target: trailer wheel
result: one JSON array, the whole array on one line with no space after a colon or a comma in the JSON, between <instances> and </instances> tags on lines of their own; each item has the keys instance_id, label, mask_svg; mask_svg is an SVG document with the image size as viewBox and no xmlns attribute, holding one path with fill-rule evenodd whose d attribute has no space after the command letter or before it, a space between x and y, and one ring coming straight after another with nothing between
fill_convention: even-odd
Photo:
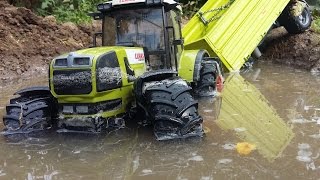
<instances>
[{"instance_id":1,"label":"trailer wheel","mask_svg":"<svg viewBox=\"0 0 320 180\"><path fill-rule=\"evenodd\" d=\"M203 136L202 123L202 119L198 113L198 103L194 99L191 93L191 89L185 81L178 77L174 77L169 79L158 81L148 82L144 84L143 92L146 102L146 109L148 112L149 118L153 122L154 130L155 137L159 140L163 140L179 138L183 138L193 136Z\"/></svg>"},{"instance_id":2,"label":"trailer wheel","mask_svg":"<svg viewBox=\"0 0 320 180\"><path fill-rule=\"evenodd\" d=\"M21 97L15 98L10 100L10 104L6 106L6 113L3 118L3 122L5 126L5 133L9 134L22 133L27 133L35 131L44 130L52 127L53 123L52 118L55 112L54 107L54 102L52 97L45 95L42 98L40 95L36 95L33 97L29 94L23 94L19 96Z\"/></svg>"},{"instance_id":3,"label":"trailer wheel","mask_svg":"<svg viewBox=\"0 0 320 180\"><path fill-rule=\"evenodd\" d=\"M310 9L307 4L304 3L306 2L302 2L298 1L297 3L293 4L289 4L284 10L278 19L279 24L283 26L284 26L287 31L292 34L298 34L303 32L310 28L312 21L312 17ZM300 8L301 10L298 9Z\"/></svg>"},{"instance_id":4,"label":"trailer wheel","mask_svg":"<svg viewBox=\"0 0 320 180\"><path fill-rule=\"evenodd\" d=\"M217 75L218 73L215 65L214 62L210 61L205 61L203 60L201 64L200 76L200 80L196 83L195 87L195 91L194 91L196 96L204 97L207 96L211 96L215 95L216 91L216 83Z\"/></svg>"}]
</instances>

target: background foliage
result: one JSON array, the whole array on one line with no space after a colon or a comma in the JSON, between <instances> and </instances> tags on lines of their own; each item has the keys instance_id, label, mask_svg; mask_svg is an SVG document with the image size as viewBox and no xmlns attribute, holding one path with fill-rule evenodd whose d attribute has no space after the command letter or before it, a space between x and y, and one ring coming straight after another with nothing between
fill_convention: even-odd
<instances>
[{"instance_id":1,"label":"background foliage","mask_svg":"<svg viewBox=\"0 0 320 180\"><path fill-rule=\"evenodd\" d=\"M69 21L77 23L77 24L85 22L88 22L92 19L86 15L88 14L86 13L96 11L96 5L100 2L107 1L109 0L7 0L12 4L16 6L23 6L33 10L42 16L53 15L56 17L59 22L64 22ZM207 0L193 0L191 1L183 0L178 1L182 4L185 16L189 17L196 13L199 9ZM320 7L320 0L307 0L309 4Z\"/></svg>"},{"instance_id":2,"label":"background foliage","mask_svg":"<svg viewBox=\"0 0 320 180\"><path fill-rule=\"evenodd\" d=\"M180 3L182 3L184 14L185 16L190 17L197 12L198 12L198 11L204 3L208 1L206 0L198 0L198 1L196 0L194 1L180 0Z\"/></svg>"},{"instance_id":3,"label":"background foliage","mask_svg":"<svg viewBox=\"0 0 320 180\"><path fill-rule=\"evenodd\" d=\"M88 14L86 13L96 11L96 5L100 2L107 1L109 0L8 0L10 4L17 6L23 6L33 10L42 16L53 15L56 17L59 22L64 22L69 21L77 23L77 24L90 21L92 19L86 15ZM180 0L180 4L181 2L186 16L190 16L199 10L199 8L208 0L193 0L195 1Z\"/></svg>"},{"instance_id":4,"label":"background foliage","mask_svg":"<svg viewBox=\"0 0 320 180\"><path fill-rule=\"evenodd\" d=\"M91 18L87 15L89 12L93 12L96 11L96 5L103 0L9 0L10 3L16 6L23 6L33 10L34 11L43 16L52 15L56 17L59 22L65 22L70 21L78 24L80 23L87 22L91 21Z\"/></svg>"}]
</instances>

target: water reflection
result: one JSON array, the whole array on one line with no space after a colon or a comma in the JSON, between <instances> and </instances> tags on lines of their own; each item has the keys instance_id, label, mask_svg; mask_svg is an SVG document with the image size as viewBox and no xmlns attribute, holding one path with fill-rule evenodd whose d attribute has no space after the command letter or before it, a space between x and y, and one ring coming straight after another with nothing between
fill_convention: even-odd
<instances>
[{"instance_id":1,"label":"water reflection","mask_svg":"<svg viewBox=\"0 0 320 180\"><path fill-rule=\"evenodd\" d=\"M204 119L204 124L207 132L205 138L159 142L155 140L150 127L129 127L107 135L61 134L52 132L41 135L10 139L0 136L0 179L115 179L131 179L135 180L152 179L186 179L190 180L223 179L315 179L319 177L320 169L320 128L320 77L315 77L306 72L272 64L262 63L255 67L248 74L244 74L245 80L240 76L234 75L227 78L225 90L221 97L214 99L199 99L199 110ZM11 85L0 84L0 107L4 107L14 91L32 85L47 85L46 79L38 82L38 78L31 78L20 82L16 81ZM239 155L236 150L236 143L245 141L257 145L257 150L246 156ZM4 109L0 110L1 117ZM293 127L292 131L289 127Z\"/></svg>"},{"instance_id":2,"label":"water reflection","mask_svg":"<svg viewBox=\"0 0 320 180\"><path fill-rule=\"evenodd\" d=\"M221 99L221 108L219 116L216 122L218 126L224 130L233 130L236 135L243 141L251 143L256 145L259 153L269 160L272 161L277 158L288 145L294 136L292 129L281 119L274 108L269 103L256 87L251 84L237 73L230 75L226 80Z\"/></svg>"}]
</instances>

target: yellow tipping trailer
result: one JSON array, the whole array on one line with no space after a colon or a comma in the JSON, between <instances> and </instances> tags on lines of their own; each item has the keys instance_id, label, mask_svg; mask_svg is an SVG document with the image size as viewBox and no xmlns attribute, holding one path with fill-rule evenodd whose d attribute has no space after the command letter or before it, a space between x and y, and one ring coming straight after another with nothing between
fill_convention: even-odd
<instances>
[{"instance_id":1,"label":"yellow tipping trailer","mask_svg":"<svg viewBox=\"0 0 320 180\"><path fill-rule=\"evenodd\" d=\"M209 52L211 56L218 56L229 71L235 71L239 70L254 50L289 2L291 0L208 0L208 1L183 29L182 31L185 43L185 49L205 49Z\"/></svg>"}]
</instances>

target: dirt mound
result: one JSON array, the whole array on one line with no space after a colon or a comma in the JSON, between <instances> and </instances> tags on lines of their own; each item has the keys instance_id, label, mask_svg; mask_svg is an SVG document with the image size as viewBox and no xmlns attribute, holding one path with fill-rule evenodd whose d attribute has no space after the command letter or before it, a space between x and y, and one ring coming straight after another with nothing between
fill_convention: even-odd
<instances>
[{"instance_id":1,"label":"dirt mound","mask_svg":"<svg viewBox=\"0 0 320 180\"><path fill-rule=\"evenodd\" d=\"M297 68L315 72L320 72L320 34L316 33L311 30L301 34L292 35L282 32L286 30L277 29L269 35L271 39L267 43L267 47L262 58L266 60L271 60L276 63L285 64Z\"/></svg>"},{"instance_id":2,"label":"dirt mound","mask_svg":"<svg viewBox=\"0 0 320 180\"><path fill-rule=\"evenodd\" d=\"M58 24L53 16L43 18L36 15L30 10L25 8L18 8L10 5L4 0L0 0L0 75L0 79L6 79L29 73L30 74L37 72L44 72L48 66L48 64L53 57L63 53L87 47L91 44L91 32L93 32L93 28L99 28L89 25L77 26L71 23Z\"/></svg>"},{"instance_id":3,"label":"dirt mound","mask_svg":"<svg viewBox=\"0 0 320 180\"><path fill-rule=\"evenodd\" d=\"M101 28L96 25L87 25L77 26L71 23L58 24L53 16L43 18L36 15L30 10L25 8L19 8L9 5L6 0L0 0L0 81L9 79L23 75L46 72L49 62L56 56L71 51L88 47L91 43L92 32ZM285 33L279 36L279 32L275 31L275 38L267 41L267 47L265 51L263 59L275 62L309 70L316 72L320 72L320 35L311 31L297 35L289 35ZM273 36L271 32L271 37Z\"/></svg>"}]
</instances>

